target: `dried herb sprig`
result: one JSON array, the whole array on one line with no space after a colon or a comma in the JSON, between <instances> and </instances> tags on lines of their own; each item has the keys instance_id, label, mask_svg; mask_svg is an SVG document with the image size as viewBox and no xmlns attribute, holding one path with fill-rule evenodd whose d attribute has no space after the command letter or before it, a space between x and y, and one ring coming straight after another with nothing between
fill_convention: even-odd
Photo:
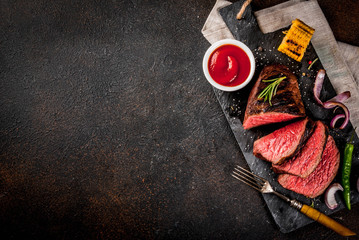
<instances>
[{"instance_id":1,"label":"dried herb sprig","mask_svg":"<svg viewBox=\"0 0 359 240\"><path fill-rule=\"evenodd\" d=\"M262 82L271 82L271 84L270 84L258 95L257 99L261 99L264 98L264 102L268 100L270 105L271 106L272 106L271 101L272 97L276 95L279 84L287 77L285 75L284 77L274 78L275 79L262 80Z\"/></svg>"},{"instance_id":2,"label":"dried herb sprig","mask_svg":"<svg viewBox=\"0 0 359 240\"><path fill-rule=\"evenodd\" d=\"M317 57L316 59L311 62L310 63L309 67L308 68L309 71L313 65L318 59Z\"/></svg>"}]
</instances>

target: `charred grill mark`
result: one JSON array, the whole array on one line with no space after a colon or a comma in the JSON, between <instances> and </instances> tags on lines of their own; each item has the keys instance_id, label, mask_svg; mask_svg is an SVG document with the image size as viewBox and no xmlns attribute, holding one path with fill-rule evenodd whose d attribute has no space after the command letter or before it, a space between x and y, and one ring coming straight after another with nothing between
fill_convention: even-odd
<instances>
[{"instance_id":1,"label":"charred grill mark","mask_svg":"<svg viewBox=\"0 0 359 240\"><path fill-rule=\"evenodd\" d=\"M290 104L286 103L281 102L281 105L276 106L276 107L268 105L268 107L263 109L262 110L263 113L269 112L273 112L286 113L296 115L303 115L300 110L296 104L288 105Z\"/></svg>"},{"instance_id":2,"label":"charred grill mark","mask_svg":"<svg viewBox=\"0 0 359 240\"><path fill-rule=\"evenodd\" d=\"M294 51L290 49L288 49L290 52L298 56L300 56L300 53Z\"/></svg>"},{"instance_id":3,"label":"charred grill mark","mask_svg":"<svg viewBox=\"0 0 359 240\"><path fill-rule=\"evenodd\" d=\"M305 28L300 25L297 25L297 27L309 35L312 35L312 33Z\"/></svg>"},{"instance_id":4,"label":"charred grill mark","mask_svg":"<svg viewBox=\"0 0 359 240\"><path fill-rule=\"evenodd\" d=\"M289 39L285 42L292 44L296 46L298 46L298 44L292 40Z\"/></svg>"},{"instance_id":5,"label":"charred grill mark","mask_svg":"<svg viewBox=\"0 0 359 240\"><path fill-rule=\"evenodd\" d=\"M264 102L264 99L256 99L257 104L253 105L257 107L251 109L250 113L254 113L254 114L262 112L280 112L291 113L300 115L301 113L300 109L297 105L299 104L293 96L293 92L289 89L287 88L288 82L282 86L278 88L277 95L273 97L271 102L272 106L268 102Z\"/></svg>"},{"instance_id":6,"label":"charred grill mark","mask_svg":"<svg viewBox=\"0 0 359 240\"><path fill-rule=\"evenodd\" d=\"M272 65L264 68L260 74L258 79L251 92L248 98L248 100L244 118L244 124L249 120L251 116L272 113L283 113L301 117L305 117L305 111L296 77L289 69L289 68L283 65ZM270 106L268 99L265 103L263 98L258 99L259 94L271 83L263 82L263 80L273 79L275 78L282 77L284 76L288 77L282 81L278 86L277 90L276 95L272 97Z\"/></svg>"}]
</instances>

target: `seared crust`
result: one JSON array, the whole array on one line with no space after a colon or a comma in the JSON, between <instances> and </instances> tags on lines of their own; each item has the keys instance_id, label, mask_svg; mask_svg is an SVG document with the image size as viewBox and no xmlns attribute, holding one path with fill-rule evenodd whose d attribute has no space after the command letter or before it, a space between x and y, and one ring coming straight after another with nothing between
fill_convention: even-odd
<instances>
[{"instance_id":1,"label":"seared crust","mask_svg":"<svg viewBox=\"0 0 359 240\"><path fill-rule=\"evenodd\" d=\"M297 79L295 76L286 66L277 64L264 67L249 96L243 124L245 126L250 117L256 115L264 115L267 113L285 113L300 117L305 117L305 112L304 105L302 101ZM268 101L264 102L264 99L257 99L262 90L269 84L261 81L269 78L270 79L281 75L285 75L287 78L283 80L280 84L278 88L277 94L273 97L271 101L272 105L270 105Z\"/></svg>"}]
</instances>

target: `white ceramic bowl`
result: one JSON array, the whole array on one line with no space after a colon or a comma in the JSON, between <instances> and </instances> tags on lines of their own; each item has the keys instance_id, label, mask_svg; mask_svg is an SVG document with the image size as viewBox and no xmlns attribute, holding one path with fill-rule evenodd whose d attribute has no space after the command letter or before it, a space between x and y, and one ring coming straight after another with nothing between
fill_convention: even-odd
<instances>
[{"instance_id":1,"label":"white ceramic bowl","mask_svg":"<svg viewBox=\"0 0 359 240\"><path fill-rule=\"evenodd\" d=\"M225 91L229 92L238 90L246 86L251 80L254 74L255 70L255 60L252 51L243 43L237 40L231 39L225 39L216 42L209 47L204 56L203 61L203 68L204 74L210 84L216 88ZM250 72L248 76L244 82L238 85L234 86L225 86L218 83L214 81L212 77L210 75L208 68L208 62L211 55L216 49L224 45L228 45L229 44L237 46L242 49L246 53L249 58L250 62Z\"/></svg>"}]
</instances>

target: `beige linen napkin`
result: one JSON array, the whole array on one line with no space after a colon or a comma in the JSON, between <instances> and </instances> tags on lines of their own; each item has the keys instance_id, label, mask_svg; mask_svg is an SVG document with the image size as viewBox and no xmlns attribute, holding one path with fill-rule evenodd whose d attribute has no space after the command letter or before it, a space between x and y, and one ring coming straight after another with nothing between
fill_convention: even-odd
<instances>
[{"instance_id":1,"label":"beige linen napkin","mask_svg":"<svg viewBox=\"0 0 359 240\"><path fill-rule=\"evenodd\" d=\"M337 93L349 90L351 93L351 98L347 100L346 105L350 110L350 120L354 127L357 127L356 132L359 136L359 68L357 67L359 63L359 49L358 47L336 41L328 23L319 5L316 0L305 1L301 0L291 0L267 9L260 10L254 13L257 19L258 24L263 33L272 32L290 25L293 19L298 18L302 20L316 30L311 41L333 86ZM232 4L231 2L223 0L218 0L210 13L202 29L202 34L211 44L219 40L233 37L222 18L218 12L219 9Z\"/></svg>"}]
</instances>

